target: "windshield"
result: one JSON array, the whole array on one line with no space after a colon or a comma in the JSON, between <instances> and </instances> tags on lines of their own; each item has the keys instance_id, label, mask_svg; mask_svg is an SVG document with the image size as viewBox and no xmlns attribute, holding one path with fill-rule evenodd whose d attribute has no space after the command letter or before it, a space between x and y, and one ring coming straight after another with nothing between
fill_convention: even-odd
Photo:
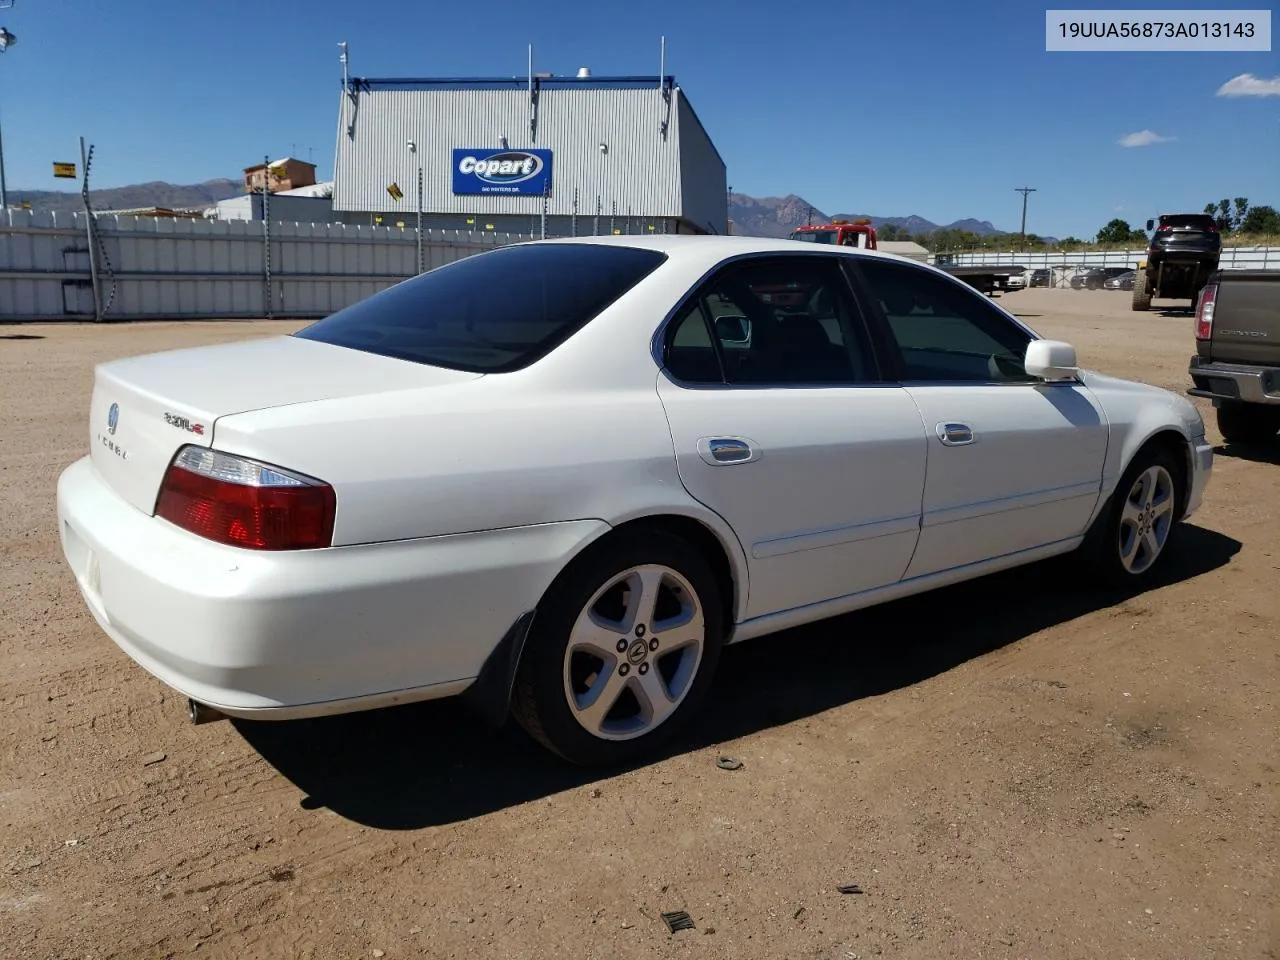
<instances>
[{"instance_id":1,"label":"windshield","mask_svg":"<svg viewBox=\"0 0 1280 960\"><path fill-rule=\"evenodd\" d=\"M819 231L796 231L792 233L790 239L816 243L836 244L837 231L833 230L821 230Z\"/></svg>"},{"instance_id":2,"label":"windshield","mask_svg":"<svg viewBox=\"0 0 1280 960\"><path fill-rule=\"evenodd\" d=\"M516 245L467 257L397 284L296 332L294 336L385 356L471 372L507 372L525 367L540 359L581 328L662 263L667 255L652 250L593 244L552 244L544 245Z\"/></svg>"}]
</instances>

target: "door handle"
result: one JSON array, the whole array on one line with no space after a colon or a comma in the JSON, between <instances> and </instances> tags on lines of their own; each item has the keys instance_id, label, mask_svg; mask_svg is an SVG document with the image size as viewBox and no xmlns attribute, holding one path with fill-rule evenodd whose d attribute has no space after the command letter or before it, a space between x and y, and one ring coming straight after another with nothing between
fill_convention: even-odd
<instances>
[{"instance_id":1,"label":"door handle","mask_svg":"<svg viewBox=\"0 0 1280 960\"><path fill-rule=\"evenodd\" d=\"M966 445L974 442L975 438L972 428L966 424L955 422L945 422L936 424L936 431L939 438L944 445L953 446Z\"/></svg>"},{"instance_id":2,"label":"door handle","mask_svg":"<svg viewBox=\"0 0 1280 960\"><path fill-rule=\"evenodd\" d=\"M714 465L726 465L750 462L758 458L758 452L747 439L726 437L702 439L698 443L698 452L703 460Z\"/></svg>"}]
</instances>

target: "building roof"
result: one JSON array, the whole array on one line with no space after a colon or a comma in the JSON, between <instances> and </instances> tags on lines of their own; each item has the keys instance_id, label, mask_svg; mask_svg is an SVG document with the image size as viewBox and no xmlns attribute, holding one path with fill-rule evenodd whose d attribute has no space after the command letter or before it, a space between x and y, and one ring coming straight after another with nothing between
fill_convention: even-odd
<instances>
[{"instance_id":1,"label":"building roof","mask_svg":"<svg viewBox=\"0 0 1280 960\"><path fill-rule=\"evenodd\" d=\"M278 191L273 196L319 197L323 197L326 191L332 192L334 185L334 181L327 181L301 187L292 188L288 190Z\"/></svg>"},{"instance_id":2,"label":"building roof","mask_svg":"<svg viewBox=\"0 0 1280 960\"><path fill-rule=\"evenodd\" d=\"M633 89L672 89L675 85L674 75L577 76L559 75L535 74L531 76L461 78L457 77L433 78L349 78L351 91L371 92L375 90L451 90L474 89L525 90L532 88Z\"/></svg>"}]
</instances>

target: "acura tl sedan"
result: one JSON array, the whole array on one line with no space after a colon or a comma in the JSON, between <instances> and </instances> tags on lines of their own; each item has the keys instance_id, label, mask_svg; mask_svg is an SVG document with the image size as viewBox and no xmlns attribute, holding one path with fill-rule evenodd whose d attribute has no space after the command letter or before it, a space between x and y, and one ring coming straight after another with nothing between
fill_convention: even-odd
<instances>
[{"instance_id":1,"label":"acura tl sedan","mask_svg":"<svg viewBox=\"0 0 1280 960\"><path fill-rule=\"evenodd\" d=\"M401 283L289 335L133 357L97 366L89 412L89 452L58 480L58 521L64 555L100 628L142 667L186 697L193 719L304 717L463 694L495 722L513 714L535 739L573 763L619 763L656 748L687 723L709 689L723 646L1071 551L1097 576L1138 589L1161 565L1180 523L1199 506L1213 464L1201 417L1183 396L1080 369L1072 345L1042 338L993 301L936 268L878 252L757 238L665 236L555 240L513 245L457 261Z\"/></svg>"}]
</instances>

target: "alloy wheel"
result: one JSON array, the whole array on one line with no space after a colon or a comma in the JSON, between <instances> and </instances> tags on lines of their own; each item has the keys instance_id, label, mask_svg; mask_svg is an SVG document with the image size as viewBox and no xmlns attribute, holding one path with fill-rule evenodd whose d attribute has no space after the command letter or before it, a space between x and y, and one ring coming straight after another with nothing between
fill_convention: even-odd
<instances>
[{"instance_id":1,"label":"alloy wheel","mask_svg":"<svg viewBox=\"0 0 1280 960\"><path fill-rule=\"evenodd\" d=\"M592 736L608 740L629 740L648 734L672 715L690 691L704 651L706 627L699 597L687 579L670 567L652 564L633 567L613 577L593 595L577 618L565 649L563 673L564 692L574 719Z\"/></svg>"}]
</instances>

